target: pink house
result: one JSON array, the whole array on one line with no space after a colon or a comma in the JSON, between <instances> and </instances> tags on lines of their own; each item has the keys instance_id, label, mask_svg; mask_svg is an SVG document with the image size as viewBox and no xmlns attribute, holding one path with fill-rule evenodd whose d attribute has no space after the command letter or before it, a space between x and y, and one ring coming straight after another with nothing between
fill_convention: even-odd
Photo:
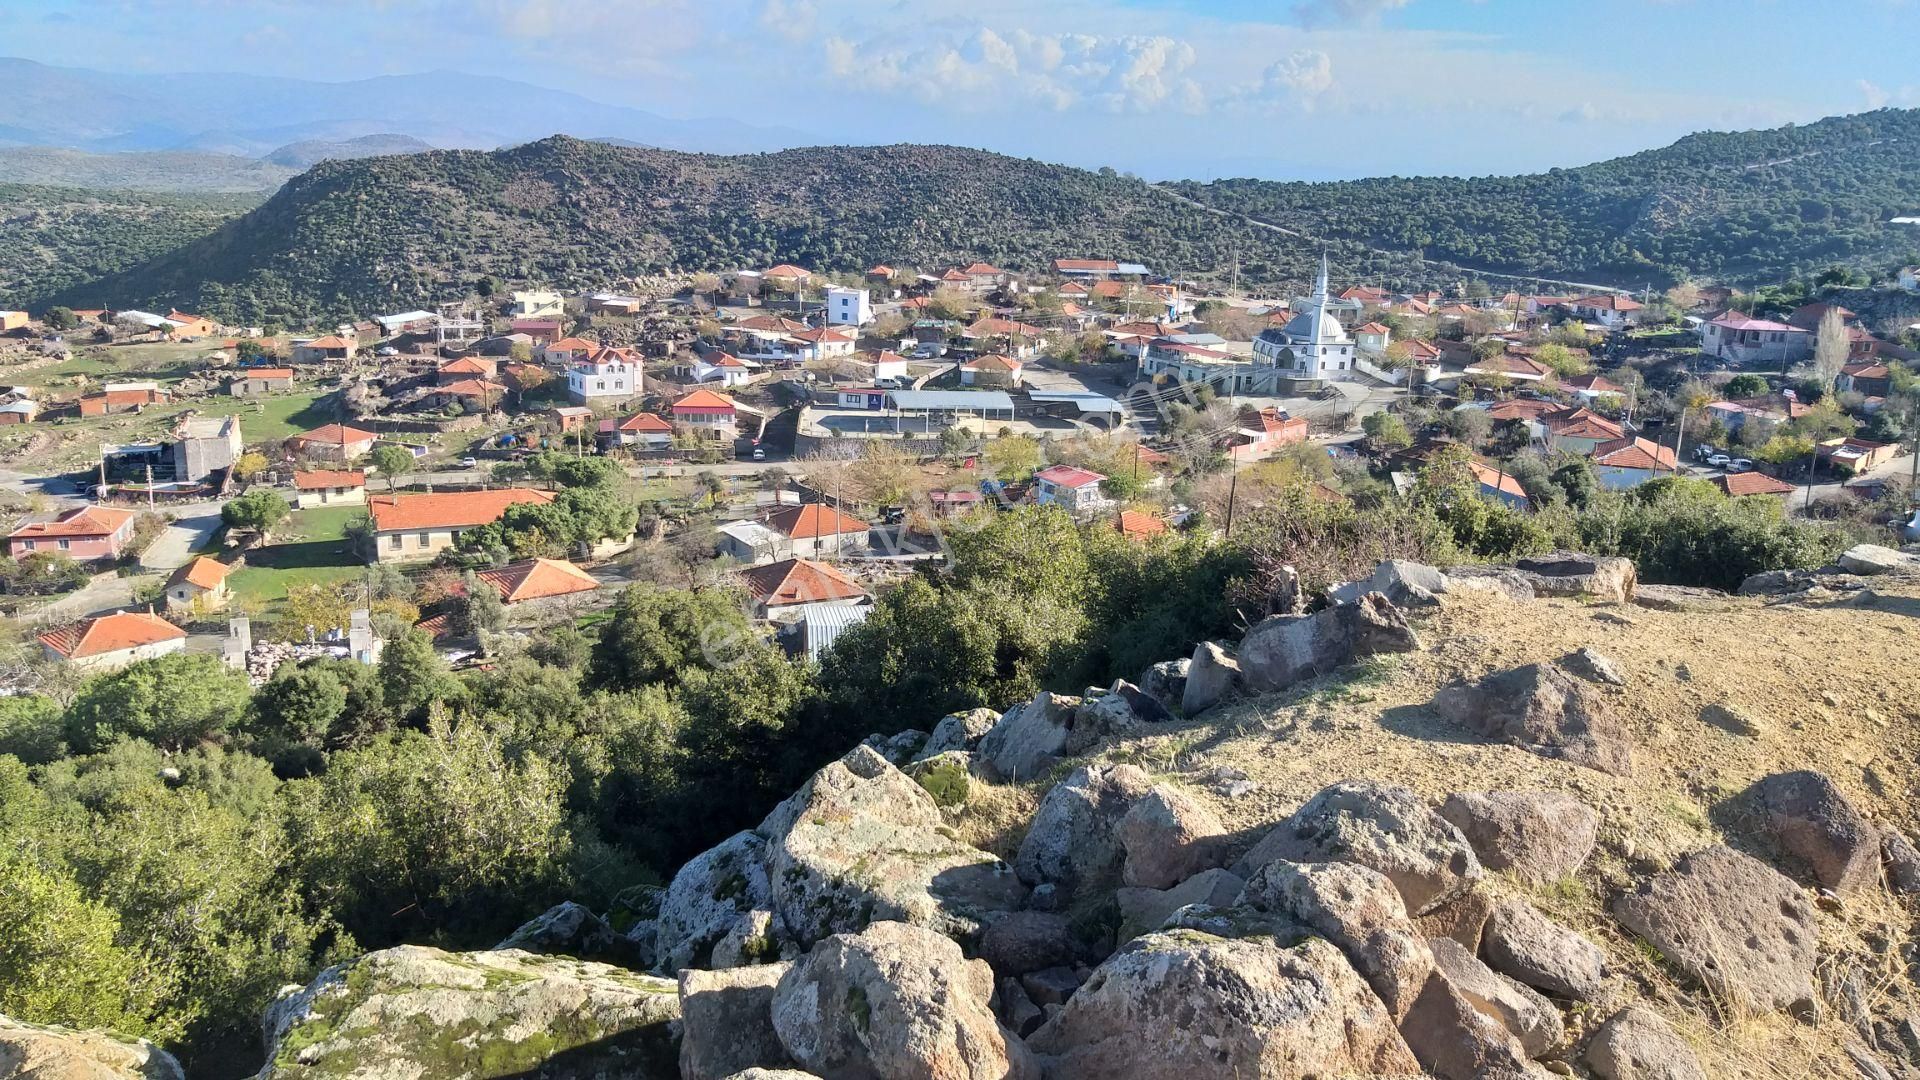
<instances>
[{"instance_id":1,"label":"pink house","mask_svg":"<svg viewBox=\"0 0 1920 1080\"><path fill-rule=\"evenodd\" d=\"M16 558L37 552L58 552L79 561L118 559L132 534L137 512L133 510L88 506L70 511L55 520L25 524L14 530L7 538L9 555Z\"/></svg>"}]
</instances>

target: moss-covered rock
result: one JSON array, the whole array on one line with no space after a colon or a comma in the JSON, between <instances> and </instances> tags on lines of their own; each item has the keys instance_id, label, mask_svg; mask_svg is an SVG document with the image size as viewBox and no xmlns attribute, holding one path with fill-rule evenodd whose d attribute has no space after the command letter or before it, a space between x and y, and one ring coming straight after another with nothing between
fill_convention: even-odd
<instances>
[{"instance_id":1,"label":"moss-covered rock","mask_svg":"<svg viewBox=\"0 0 1920 1080\"><path fill-rule=\"evenodd\" d=\"M258 1080L283 1077L406 1077L410 1080L452 1080L522 1074L556 1078L617 1076L642 1080L678 1077L677 1054L671 1024L680 1017L676 983L606 965L510 950L456 954L412 945L369 954L326 970L306 987L285 994L269 1008L263 1022L269 1054Z\"/></svg>"},{"instance_id":2,"label":"moss-covered rock","mask_svg":"<svg viewBox=\"0 0 1920 1080\"><path fill-rule=\"evenodd\" d=\"M101 1030L76 1030L58 1026L30 1024L0 1015L0 1078L18 1077L27 1080L181 1080L183 1073L175 1058L148 1041Z\"/></svg>"}]
</instances>

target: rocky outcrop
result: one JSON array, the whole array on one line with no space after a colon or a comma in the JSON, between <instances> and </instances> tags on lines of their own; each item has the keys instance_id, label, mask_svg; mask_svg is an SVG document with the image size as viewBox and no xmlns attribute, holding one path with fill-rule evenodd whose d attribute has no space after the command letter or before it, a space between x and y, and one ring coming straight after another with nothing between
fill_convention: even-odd
<instances>
[{"instance_id":1,"label":"rocky outcrop","mask_svg":"<svg viewBox=\"0 0 1920 1080\"><path fill-rule=\"evenodd\" d=\"M1471 1006L1497 1022L1517 1039L1528 1058L1539 1058L1565 1040L1564 1024L1557 1009L1550 1001L1528 986L1491 969L1459 943L1447 938L1433 938L1428 940L1434 967Z\"/></svg>"},{"instance_id":2,"label":"rocky outcrop","mask_svg":"<svg viewBox=\"0 0 1920 1080\"><path fill-rule=\"evenodd\" d=\"M1239 905L1281 915L1334 944L1367 981L1396 1019L1403 1017L1426 982L1433 965L1428 945L1411 923L1400 895L1386 876L1360 865L1336 863L1297 864L1277 859L1265 865L1250 879L1238 900Z\"/></svg>"},{"instance_id":3,"label":"rocky outcrop","mask_svg":"<svg viewBox=\"0 0 1920 1080\"><path fill-rule=\"evenodd\" d=\"M1211 908L1226 908L1236 903L1245 885L1244 880L1225 869L1205 870L1169 889L1122 888L1116 891L1115 900L1123 919L1118 940L1123 941L1161 929L1174 912L1189 905L1201 905Z\"/></svg>"},{"instance_id":4,"label":"rocky outcrop","mask_svg":"<svg viewBox=\"0 0 1920 1080\"><path fill-rule=\"evenodd\" d=\"M1070 922L1065 916L1051 912L1021 911L1002 915L988 927L981 937L979 954L999 976L1017 976L1047 968L1072 965L1078 958L1079 947Z\"/></svg>"},{"instance_id":5,"label":"rocky outcrop","mask_svg":"<svg viewBox=\"0 0 1920 1080\"><path fill-rule=\"evenodd\" d=\"M1815 1006L1813 971L1818 939L1813 907L1794 883L1761 861L1721 846L1687 855L1671 870L1641 883L1638 889L1616 900L1612 910L1621 923L1652 945L1681 972L1732 1006L1756 1012L1780 1008L1808 1014Z\"/></svg>"},{"instance_id":6,"label":"rocky outcrop","mask_svg":"<svg viewBox=\"0 0 1920 1080\"><path fill-rule=\"evenodd\" d=\"M1631 560L1625 558L1596 556L1574 552L1555 552L1549 554L1518 559L1514 568L1525 574L1536 596L1577 596L1619 604L1633 603L1637 586L1637 572Z\"/></svg>"},{"instance_id":7,"label":"rocky outcrop","mask_svg":"<svg viewBox=\"0 0 1920 1080\"><path fill-rule=\"evenodd\" d=\"M822 769L797 793L771 813L757 830L766 842L766 875L771 895L768 907L778 918L781 932L802 947L832 934L858 931L874 920L898 920L959 936L974 935L992 913L1019 908L1026 893L1007 867L994 857L950 838L938 805L924 788L865 746Z\"/></svg>"},{"instance_id":8,"label":"rocky outcrop","mask_svg":"<svg viewBox=\"0 0 1920 1080\"><path fill-rule=\"evenodd\" d=\"M1620 776L1632 775L1630 742L1603 695L1588 681L1574 677L1555 664L1533 664L1487 677L1476 684L1446 688L1433 701L1439 714L1481 736L1514 745L1531 753Z\"/></svg>"},{"instance_id":9,"label":"rocky outcrop","mask_svg":"<svg viewBox=\"0 0 1920 1080\"><path fill-rule=\"evenodd\" d=\"M780 980L772 1001L773 1025L783 1046L801 1068L826 1076L905 1080L1038 1080L1039 1070L1024 1044L1000 1024L989 1006L994 990L993 972L984 961L965 959L957 945L939 934L897 922L877 922L856 934L835 935L822 941Z\"/></svg>"},{"instance_id":10,"label":"rocky outcrop","mask_svg":"<svg viewBox=\"0 0 1920 1080\"><path fill-rule=\"evenodd\" d=\"M1187 668L1182 689L1181 712L1188 717L1197 716L1228 698L1240 688L1241 671L1238 659L1224 647L1212 641L1203 641L1197 645Z\"/></svg>"},{"instance_id":11,"label":"rocky outcrop","mask_svg":"<svg viewBox=\"0 0 1920 1080\"><path fill-rule=\"evenodd\" d=\"M731 932L749 911L771 909L772 891L766 872L766 842L758 833L741 832L694 858L682 867L661 897L659 914L652 925L658 969L671 973L687 967L710 967L713 947Z\"/></svg>"},{"instance_id":12,"label":"rocky outcrop","mask_svg":"<svg viewBox=\"0 0 1920 1080\"><path fill-rule=\"evenodd\" d=\"M1388 560L1379 564L1368 578L1335 586L1328 594L1330 600L1336 603L1357 603L1369 593L1379 593L1395 605L1402 607L1423 606L1439 603L1438 597L1449 590L1449 580L1446 574L1431 566L1405 560Z\"/></svg>"},{"instance_id":13,"label":"rocky outcrop","mask_svg":"<svg viewBox=\"0 0 1920 1080\"><path fill-rule=\"evenodd\" d=\"M985 707L950 714L939 721L914 757L915 761L924 760L949 751L974 751L981 739L1001 720L1001 714Z\"/></svg>"},{"instance_id":14,"label":"rocky outcrop","mask_svg":"<svg viewBox=\"0 0 1920 1080\"><path fill-rule=\"evenodd\" d=\"M1600 816L1579 799L1557 792L1490 791L1453 793L1437 808L1438 815L1457 827L1485 868L1509 873L1527 884L1544 885L1576 872L1594 848Z\"/></svg>"},{"instance_id":15,"label":"rocky outcrop","mask_svg":"<svg viewBox=\"0 0 1920 1080\"><path fill-rule=\"evenodd\" d=\"M1008 781L1029 780L1046 772L1065 753L1072 731L1075 710L1081 703L1080 699L1043 691L1031 700L1008 710L979 741L975 749L975 765L990 779Z\"/></svg>"},{"instance_id":16,"label":"rocky outcrop","mask_svg":"<svg viewBox=\"0 0 1920 1080\"><path fill-rule=\"evenodd\" d=\"M1597 1030L1583 1054L1586 1063L1600 1080L1708 1080L1690 1045L1674 1031L1668 1023L1650 1009L1635 1004L1617 1013Z\"/></svg>"},{"instance_id":17,"label":"rocky outcrop","mask_svg":"<svg viewBox=\"0 0 1920 1080\"><path fill-rule=\"evenodd\" d=\"M1169 888L1204 870L1216 867L1224 860L1225 830L1217 815L1193 797L1167 785L1157 785L1132 802L1117 826L1117 835L1124 852L1122 879L1126 886L1156 889Z\"/></svg>"},{"instance_id":18,"label":"rocky outcrop","mask_svg":"<svg viewBox=\"0 0 1920 1080\"><path fill-rule=\"evenodd\" d=\"M325 970L308 987L288 992L267 1009L263 1024L269 1059L258 1077L329 1075L400 1075L427 1080L538 1072L554 1059L564 1060L567 1075L617 1075L643 1080L668 1080L679 1075L672 1028L680 1013L676 984L606 965L512 951L453 953L413 945L374 952Z\"/></svg>"},{"instance_id":19,"label":"rocky outcrop","mask_svg":"<svg viewBox=\"0 0 1920 1080\"><path fill-rule=\"evenodd\" d=\"M615 932L608 922L578 903L565 901L523 925L494 947L498 950L516 949L528 952L570 956L581 959L599 959L624 965L644 967L651 963L637 941Z\"/></svg>"},{"instance_id":20,"label":"rocky outcrop","mask_svg":"<svg viewBox=\"0 0 1920 1080\"><path fill-rule=\"evenodd\" d=\"M1904 572L1920 572L1920 556L1911 555L1884 546L1869 544L1858 544L1844 551L1836 560L1836 565L1844 572L1865 576Z\"/></svg>"},{"instance_id":21,"label":"rocky outcrop","mask_svg":"<svg viewBox=\"0 0 1920 1080\"><path fill-rule=\"evenodd\" d=\"M1420 646L1403 613L1384 596L1370 593L1354 603L1342 603L1310 615L1272 616L1255 625L1243 638L1237 654L1243 686L1254 692L1276 692L1368 656L1415 651Z\"/></svg>"},{"instance_id":22,"label":"rocky outcrop","mask_svg":"<svg viewBox=\"0 0 1920 1080\"><path fill-rule=\"evenodd\" d=\"M1266 938L1228 940L1188 931L1175 931L1138 938L1100 966L1058 1014L1032 1035L1028 1045L1047 1058L1048 1080L1225 1080L1248 1077L1285 1078L1413 1074L1420 1068L1377 997L1334 946L1314 938L1289 948Z\"/></svg>"},{"instance_id":23,"label":"rocky outcrop","mask_svg":"<svg viewBox=\"0 0 1920 1080\"><path fill-rule=\"evenodd\" d=\"M1249 880L1258 869L1277 858L1297 862L1350 862L1373 869L1394 883L1410 913L1423 914L1468 891L1484 873L1477 858L1459 831L1406 787L1348 779L1321 790L1289 818L1276 826L1232 869Z\"/></svg>"},{"instance_id":24,"label":"rocky outcrop","mask_svg":"<svg viewBox=\"0 0 1920 1080\"><path fill-rule=\"evenodd\" d=\"M1544 1076L1531 1065L1521 1044L1499 1021L1482 1011L1440 971L1433 972L1400 1024L1402 1035L1425 1072L1445 1080L1521 1080Z\"/></svg>"},{"instance_id":25,"label":"rocky outcrop","mask_svg":"<svg viewBox=\"0 0 1920 1080\"><path fill-rule=\"evenodd\" d=\"M1605 953L1579 933L1557 924L1524 901L1510 900L1496 904L1486 926L1481 952L1491 969L1551 995L1587 1001L1600 995L1606 974Z\"/></svg>"},{"instance_id":26,"label":"rocky outcrop","mask_svg":"<svg viewBox=\"0 0 1920 1080\"><path fill-rule=\"evenodd\" d=\"M1017 852L1014 866L1020 878L1030 885L1052 884L1061 897L1070 900L1083 885L1118 882L1125 856L1117 828L1134 803L1148 794L1152 784L1145 772L1131 765L1090 765L1079 768L1045 795Z\"/></svg>"},{"instance_id":27,"label":"rocky outcrop","mask_svg":"<svg viewBox=\"0 0 1920 1080\"><path fill-rule=\"evenodd\" d=\"M1770 775L1755 783L1748 791L1763 827L1790 860L1805 868L1815 882L1840 893L1877 885L1880 877L1881 847L1879 832L1824 773L1801 770Z\"/></svg>"},{"instance_id":28,"label":"rocky outcrop","mask_svg":"<svg viewBox=\"0 0 1920 1080\"><path fill-rule=\"evenodd\" d=\"M791 965L771 964L720 971L683 970L678 974L682 1029L679 1062L681 1080L721 1080L751 1067L778 1068L792 1064L772 1025L772 1006L775 989Z\"/></svg>"},{"instance_id":29,"label":"rocky outcrop","mask_svg":"<svg viewBox=\"0 0 1920 1080\"><path fill-rule=\"evenodd\" d=\"M182 1080L184 1075L178 1061L149 1041L100 1030L77 1030L58 1026L30 1024L0 1015L0 1078L27 1080Z\"/></svg>"}]
</instances>

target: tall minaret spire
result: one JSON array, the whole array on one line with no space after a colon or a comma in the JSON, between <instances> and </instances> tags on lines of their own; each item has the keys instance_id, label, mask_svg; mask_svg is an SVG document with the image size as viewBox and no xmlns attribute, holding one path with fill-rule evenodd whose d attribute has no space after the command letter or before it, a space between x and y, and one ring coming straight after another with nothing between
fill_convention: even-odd
<instances>
[{"instance_id":1,"label":"tall minaret spire","mask_svg":"<svg viewBox=\"0 0 1920 1080\"><path fill-rule=\"evenodd\" d=\"M1325 300L1329 295L1329 271L1328 256L1323 248L1322 259L1322 264L1316 284L1314 295L1316 299Z\"/></svg>"}]
</instances>

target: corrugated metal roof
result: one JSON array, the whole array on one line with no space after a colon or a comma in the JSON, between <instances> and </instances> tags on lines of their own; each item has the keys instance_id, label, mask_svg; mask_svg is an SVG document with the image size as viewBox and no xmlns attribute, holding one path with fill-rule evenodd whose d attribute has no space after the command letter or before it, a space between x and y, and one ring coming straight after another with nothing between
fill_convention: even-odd
<instances>
[{"instance_id":1,"label":"corrugated metal roof","mask_svg":"<svg viewBox=\"0 0 1920 1080\"><path fill-rule=\"evenodd\" d=\"M1082 413L1119 413L1124 411L1120 404L1108 396L1085 392L1069 392L1029 391L1029 399L1036 403L1047 404L1063 403L1076 405Z\"/></svg>"},{"instance_id":2,"label":"corrugated metal roof","mask_svg":"<svg viewBox=\"0 0 1920 1080\"><path fill-rule=\"evenodd\" d=\"M801 606L798 618L791 621L799 627L809 660L818 661L820 655L845 630L864 621L873 610L869 605L845 603L810 603Z\"/></svg>"},{"instance_id":3,"label":"corrugated metal roof","mask_svg":"<svg viewBox=\"0 0 1920 1080\"><path fill-rule=\"evenodd\" d=\"M979 412L992 411L1013 411L1015 406L1010 396L1002 391L922 391L892 391L891 397L896 407L911 410L946 410Z\"/></svg>"}]
</instances>

